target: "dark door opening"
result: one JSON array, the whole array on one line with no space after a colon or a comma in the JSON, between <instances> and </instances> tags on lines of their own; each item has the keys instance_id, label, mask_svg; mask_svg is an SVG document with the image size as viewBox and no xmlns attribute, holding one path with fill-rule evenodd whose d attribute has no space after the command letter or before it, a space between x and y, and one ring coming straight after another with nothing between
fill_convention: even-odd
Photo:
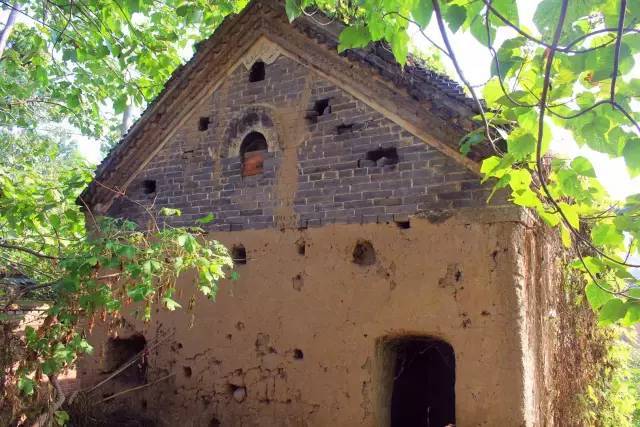
<instances>
[{"instance_id":1,"label":"dark door opening","mask_svg":"<svg viewBox=\"0 0 640 427\"><path fill-rule=\"evenodd\" d=\"M391 427L443 427L455 424L455 358L453 348L448 344L437 339L411 337L413 338L395 340L390 342L394 363L393 387L391 398Z\"/></svg>"}]
</instances>

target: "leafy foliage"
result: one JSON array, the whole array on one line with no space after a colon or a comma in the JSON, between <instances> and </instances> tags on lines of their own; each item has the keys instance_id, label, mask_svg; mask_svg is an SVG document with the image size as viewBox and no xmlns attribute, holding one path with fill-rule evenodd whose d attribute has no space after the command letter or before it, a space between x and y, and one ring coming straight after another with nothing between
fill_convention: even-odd
<instances>
[{"instance_id":1,"label":"leafy foliage","mask_svg":"<svg viewBox=\"0 0 640 427\"><path fill-rule=\"evenodd\" d=\"M151 228L146 230L131 222L106 218L95 218L77 202L80 193L91 179L90 167L72 152L60 152L57 144L31 133L16 135L4 133L0 147L5 160L0 175L0 315L3 322L17 320L10 313L28 299L47 300L47 307L40 322L26 327L25 334L12 358L3 361L3 400L7 399L11 383L25 396L35 395L43 377L55 379L57 374L74 363L78 355L89 352L92 348L85 338L84 322L90 329L95 317L115 319L132 312L145 321L151 318L153 304L158 304L171 311L182 308L177 299L177 278L185 271L197 271L196 289L211 299L215 299L218 281L225 277L225 270L233 265L225 246L205 238L201 228L176 228L159 225L155 215L148 209ZM65 413L56 411L55 418L60 422L65 420ZM163 215L178 215L179 211L164 211ZM208 215L203 222L212 220ZM85 225L85 212L89 223Z\"/></svg>"},{"instance_id":2,"label":"leafy foliage","mask_svg":"<svg viewBox=\"0 0 640 427\"><path fill-rule=\"evenodd\" d=\"M0 321L4 327L16 320L11 311L20 308L25 299L51 300L39 327L27 328L24 338L13 336L3 350L0 415L4 416L17 391L25 395L37 395L46 376L54 384L57 373L74 363L77 355L91 350L79 325L97 316L115 319L132 308L144 319L150 318L154 302L171 311L182 308L176 297L176 278L184 272L197 271L197 289L212 299L231 260L224 247L205 238L202 229L159 227L156 213L147 208L151 229L141 229L134 223L94 217L77 198L91 179L90 167L83 162L64 139L46 129L51 125L99 139L108 147L119 137L119 116L131 108L142 108L159 92L175 68L190 56L196 43L209 36L226 15L240 10L248 0L207 2L203 0L66 2L25 0L4 6L22 17L15 26L2 31L10 36L5 50L0 53L0 150L3 159L0 175ZM65 413L58 411L51 415L58 424L66 423ZM180 215L174 209L160 215ZM208 215L201 224L214 220Z\"/></svg>"},{"instance_id":3,"label":"leafy foliage","mask_svg":"<svg viewBox=\"0 0 640 427\"><path fill-rule=\"evenodd\" d=\"M615 327L600 331L601 334L608 335L607 343L611 343L604 349L603 359L598 365L593 367L595 377L593 382L579 398L583 420L586 425L618 426L635 427L640 419L638 415L640 408L640 391L639 386L640 372L638 364L638 355L634 354L632 342L637 339L635 333Z\"/></svg>"},{"instance_id":4,"label":"leafy foliage","mask_svg":"<svg viewBox=\"0 0 640 427\"><path fill-rule=\"evenodd\" d=\"M212 2L201 0L171 0L160 2L140 0L85 2L42 2L26 0L15 4L22 6L20 16L29 18L27 24L16 25L0 63L0 126L35 129L41 120L61 121L66 120L86 134L96 137L108 137L111 144L118 138L116 118L130 106L141 108L158 94L173 71L190 55L195 44L210 35L226 15L240 10L248 0L227 0Z\"/></svg>"}]
</instances>

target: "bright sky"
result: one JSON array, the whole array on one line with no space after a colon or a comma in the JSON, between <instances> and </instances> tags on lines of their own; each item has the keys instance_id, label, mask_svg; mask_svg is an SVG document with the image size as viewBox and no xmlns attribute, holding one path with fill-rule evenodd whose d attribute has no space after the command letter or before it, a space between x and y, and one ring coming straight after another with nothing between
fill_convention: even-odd
<instances>
[{"instance_id":1,"label":"bright sky","mask_svg":"<svg viewBox=\"0 0 640 427\"><path fill-rule=\"evenodd\" d=\"M564 157L574 157L578 155L583 155L591 160L602 183L614 198L621 199L630 194L640 192L640 177L629 178L623 159L611 159L607 156L593 151L587 148L578 147L569 133L556 128L554 132L553 151ZM490 67L491 57L487 49L478 42L469 34L460 34L450 35L453 48L465 75L472 85L480 85L487 81L490 75ZM91 162L98 163L101 159L100 147L98 142L71 132L69 137L77 142L80 152ZM518 0L520 22L529 28L535 28L531 21L539 0ZM436 25L433 19L426 32L437 43L443 45ZM419 46L428 46L428 43L415 28L411 39ZM508 31L501 31L496 38L496 46L516 33ZM443 56L443 61L448 70L449 75L456 76L455 71L451 63L447 58ZM637 65L633 72L634 77L640 78L640 58L636 58ZM1 11L0 16L0 22L5 22L8 11ZM22 16L19 20L26 20Z\"/></svg>"}]
</instances>

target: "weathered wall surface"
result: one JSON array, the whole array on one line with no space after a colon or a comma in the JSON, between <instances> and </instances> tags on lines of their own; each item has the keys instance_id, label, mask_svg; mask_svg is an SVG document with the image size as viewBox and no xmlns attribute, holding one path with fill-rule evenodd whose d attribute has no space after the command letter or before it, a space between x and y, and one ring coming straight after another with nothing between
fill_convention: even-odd
<instances>
[{"instance_id":1,"label":"weathered wall surface","mask_svg":"<svg viewBox=\"0 0 640 427\"><path fill-rule=\"evenodd\" d=\"M583 295L584 282L571 277L564 267L569 255L563 247L557 234L544 227L523 223L511 244L513 250L519 254L514 275L514 283L520 303L520 325L522 337L525 393L525 406L531 425L542 426L577 426L592 425L593 419L587 414L595 409L584 399L588 385L597 389L603 385L597 376L603 365L609 342L606 331L597 325L597 317L587 303Z\"/></svg>"},{"instance_id":2,"label":"weathered wall surface","mask_svg":"<svg viewBox=\"0 0 640 427\"><path fill-rule=\"evenodd\" d=\"M165 147L154 156L126 192L137 203L180 208L184 215L171 221L185 226L213 211L217 220L206 227L227 246L242 244L247 249L248 264L238 266L239 281L222 283L217 302L211 303L196 295L189 277L183 281L182 305L194 309L175 313L160 312L152 325L133 324L119 331L122 337L142 332L150 349L145 370L134 372L99 389L104 396L145 382L151 386L115 399L109 405L127 405L164 425L222 426L247 425L389 425L389 377L379 344L386 339L407 336L435 337L450 343L456 354L456 420L458 426L552 425L557 386L556 379L564 372L555 355L564 336L552 319L555 308L562 302L556 245L530 217L518 210L485 205L488 192L468 170L344 91L285 55L273 55L264 81L248 82L249 70L241 64L231 71L226 81L188 118ZM244 136L257 130L265 136L269 148L261 175L242 177L239 150ZM96 329L97 356L82 362L82 380L87 386L105 378L114 361L104 330ZM145 222L145 214L136 203L119 198L107 214ZM368 266L353 264L353 248L360 239L371 242L376 251L376 260ZM366 154L381 148L396 148L399 162L389 165L371 163ZM315 106L326 99L331 107L320 115ZM154 181L154 191L145 193L145 181ZM202 119L209 124L199 131Z\"/></svg>"},{"instance_id":3,"label":"weathered wall surface","mask_svg":"<svg viewBox=\"0 0 640 427\"><path fill-rule=\"evenodd\" d=\"M212 211L218 220L210 227L214 230L235 230L280 227L317 226L329 223L363 223L384 221L423 210L486 205L488 190L479 185L478 177L445 155L421 141L368 106L288 57L280 56L271 64L266 64L266 80L249 83L249 72L243 64L238 65L222 86L182 127L173 138L149 163L127 191L128 196L138 202L182 209L183 215L177 223L186 225ZM269 148L262 175L242 177L239 147L243 137L254 130L265 134ZM394 165L378 165L365 161L367 153L380 148L396 148L400 160ZM134 203L121 199L112 206L109 215L124 215L144 221L144 214ZM314 111L316 101L329 99L330 110L318 117ZM144 180L155 180L158 190L152 194L144 194ZM199 118L207 118L211 121L207 131L198 131Z\"/></svg>"},{"instance_id":4,"label":"weathered wall surface","mask_svg":"<svg viewBox=\"0 0 640 427\"><path fill-rule=\"evenodd\" d=\"M215 304L195 296L194 327L190 328L191 312L159 313L156 322L122 331L122 336L143 331L149 344L169 333L175 334L149 354L148 383L174 372L174 377L117 400L113 404L130 404L151 416L159 415L163 425L207 426L215 418L223 425L307 425L322 426L385 425L388 416L389 390L385 390L378 343L384 338L412 335L439 337L452 345L456 356L456 406L458 426L536 425L525 420L524 351L520 333L521 305L514 279L521 253L511 242L518 241L521 220L515 212L489 208L459 213L450 218L412 219L410 229L401 229L392 224L337 225L301 230L254 230L215 234L225 245L243 244L247 250L248 264L238 266L239 281L223 283ZM82 363L82 381L89 385L104 377L105 337L98 331L94 336L97 356ZM354 245L362 239L370 241L376 250L376 261L370 267L352 263ZM181 301L186 308L194 292L191 280L183 280ZM246 387L246 398L239 403L232 395L236 387ZM104 393L128 387L115 382L100 391ZM304 244L304 256L298 249Z\"/></svg>"}]
</instances>

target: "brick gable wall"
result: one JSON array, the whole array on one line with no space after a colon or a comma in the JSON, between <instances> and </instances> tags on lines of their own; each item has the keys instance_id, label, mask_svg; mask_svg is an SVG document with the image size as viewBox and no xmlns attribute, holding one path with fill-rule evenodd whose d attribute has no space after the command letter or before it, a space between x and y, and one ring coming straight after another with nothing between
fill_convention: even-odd
<instances>
[{"instance_id":1,"label":"brick gable wall","mask_svg":"<svg viewBox=\"0 0 640 427\"><path fill-rule=\"evenodd\" d=\"M107 214L145 222L145 212L138 204L154 204L154 208L169 207L182 209L183 216L170 220L177 225L187 225L211 212L215 214L217 220L207 226L213 230L231 230L317 226L327 223L360 223L390 221L427 210L485 206L489 190L480 185L478 177L442 153L424 143L365 104L291 59L281 55L275 62L266 66L266 79L258 82L249 82L249 71L241 64L200 109L189 117L173 137L149 163L127 190L127 196L135 202L120 198L115 201ZM251 131L258 131L264 134L270 146L261 175L242 178L238 148L243 136ZM397 149L398 163L383 165L367 159L367 153L382 148ZM330 110L318 116L314 109L317 101L329 99ZM144 180L156 181L156 193L144 194ZM210 123L206 131L198 130L200 118L208 118Z\"/></svg>"}]
</instances>

